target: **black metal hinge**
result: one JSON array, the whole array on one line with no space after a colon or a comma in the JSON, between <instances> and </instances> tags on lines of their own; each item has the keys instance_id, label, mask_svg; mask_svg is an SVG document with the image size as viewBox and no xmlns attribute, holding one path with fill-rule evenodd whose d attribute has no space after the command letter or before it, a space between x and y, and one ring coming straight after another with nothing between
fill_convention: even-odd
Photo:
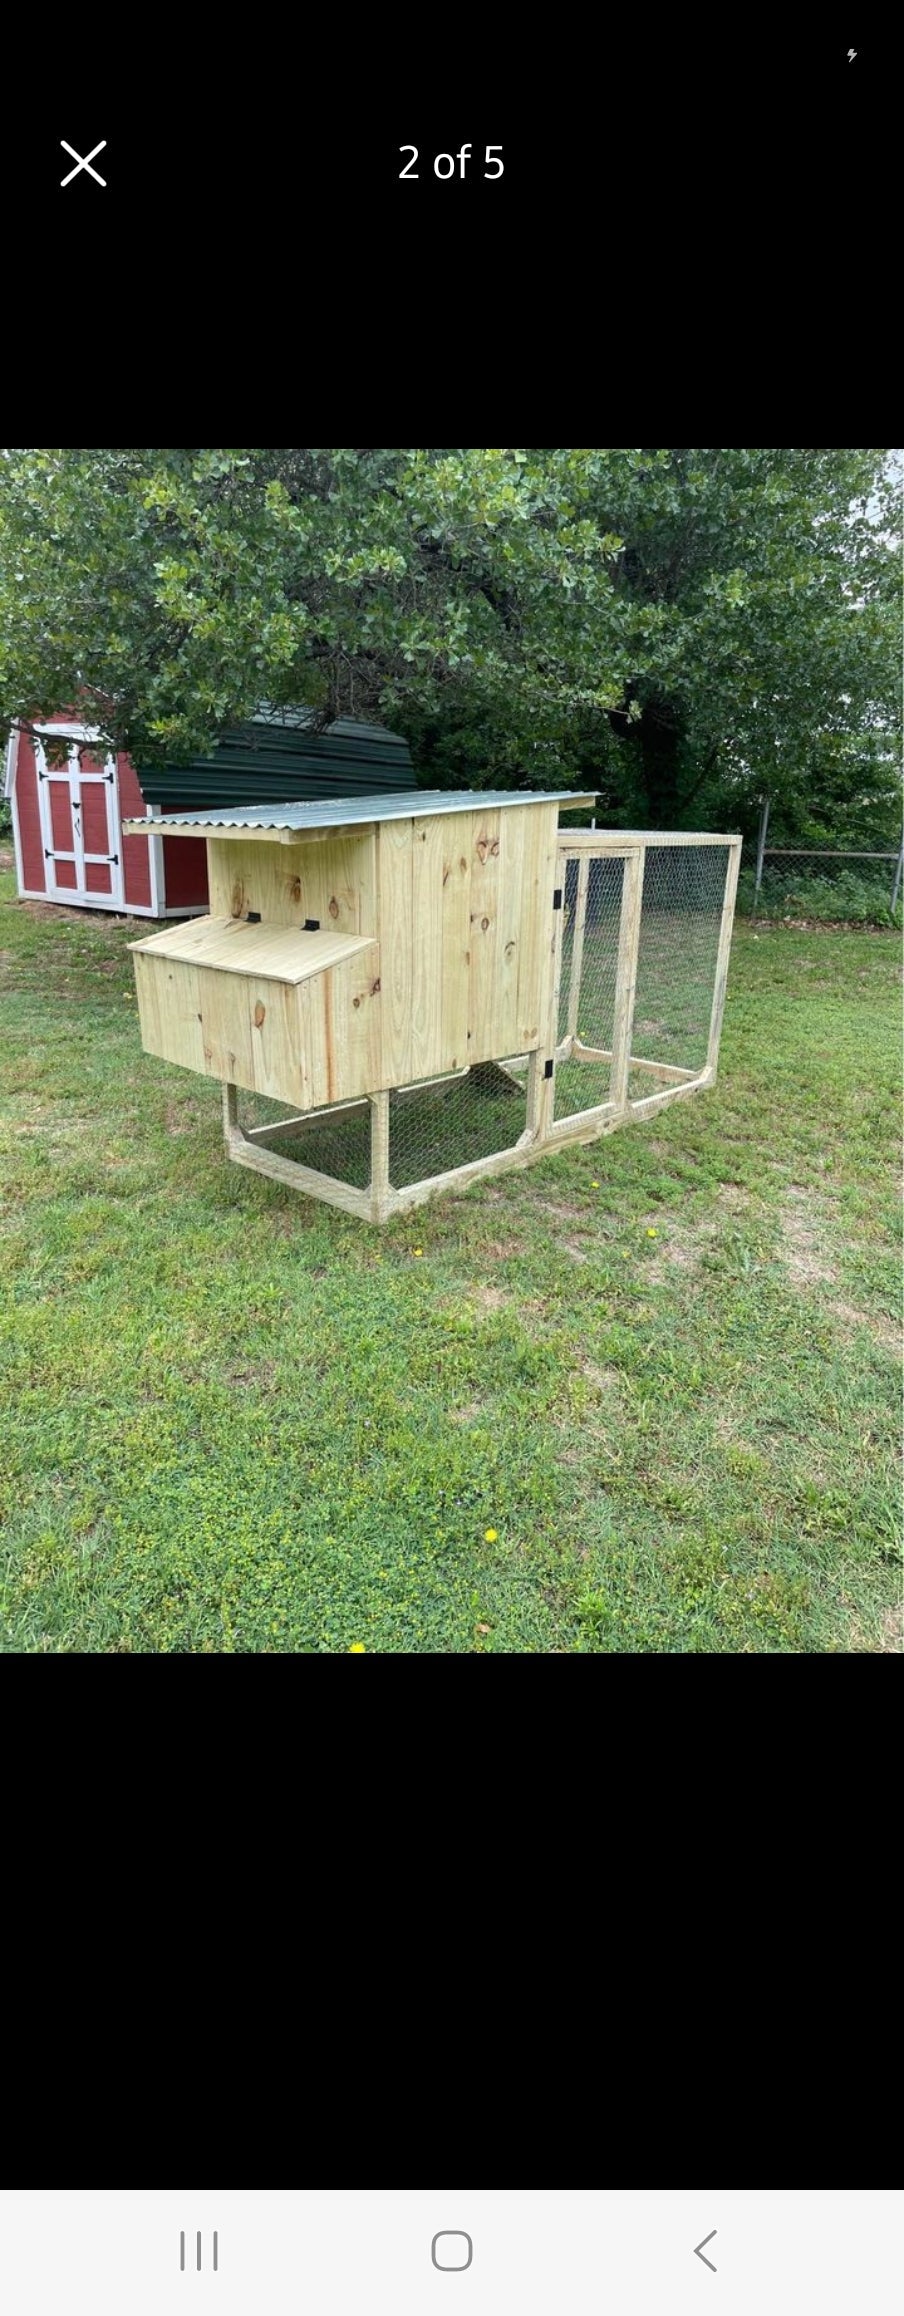
<instances>
[{"instance_id":1,"label":"black metal hinge","mask_svg":"<svg viewBox=\"0 0 904 2316\"><path fill-rule=\"evenodd\" d=\"M544 1068L544 1078L548 1079L552 1078L554 1071L554 1060L551 1058L546 1061Z\"/></svg>"},{"instance_id":2,"label":"black metal hinge","mask_svg":"<svg viewBox=\"0 0 904 2316\"><path fill-rule=\"evenodd\" d=\"M109 865L119 865L119 855L113 855L109 857Z\"/></svg>"},{"instance_id":3,"label":"black metal hinge","mask_svg":"<svg viewBox=\"0 0 904 2316\"><path fill-rule=\"evenodd\" d=\"M308 930L315 930L320 929L320 920L306 919L303 929Z\"/></svg>"},{"instance_id":4,"label":"black metal hinge","mask_svg":"<svg viewBox=\"0 0 904 2316\"><path fill-rule=\"evenodd\" d=\"M261 921L261 912L248 911L246 921L250 923Z\"/></svg>"},{"instance_id":5,"label":"black metal hinge","mask_svg":"<svg viewBox=\"0 0 904 2316\"><path fill-rule=\"evenodd\" d=\"M554 911L562 908L563 898L563 892L562 888L555 888L553 896L553 907Z\"/></svg>"}]
</instances>

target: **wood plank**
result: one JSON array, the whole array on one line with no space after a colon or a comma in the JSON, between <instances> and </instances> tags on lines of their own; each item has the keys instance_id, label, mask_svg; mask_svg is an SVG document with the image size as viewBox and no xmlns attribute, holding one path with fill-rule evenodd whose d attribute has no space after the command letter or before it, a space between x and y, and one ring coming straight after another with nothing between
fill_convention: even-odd
<instances>
[{"instance_id":1,"label":"wood plank","mask_svg":"<svg viewBox=\"0 0 904 2316\"><path fill-rule=\"evenodd\" d=\"M206 1071L197 973L192 967L171 965L167 960L141 956L135 958L135 976L142 1044L145 1050L165 1060L202 1073Z\"/></svg>"},{"instance_id":2,"label":"wood plank","mask_svg":"<svg viewBox=\"0 0 904 2316\"><path fill-rule=\"evenodd\" d=\"M412 823L412 925L414 936L411 1019L410 1068L412 1079L420 1079L443 1068L442 1021L443 981L443 912L442 908L444 853L443 815L415 817Z\"/></svg>"},{"instance_id":3,"label":"wood plank","mask_svg":"<svg viewBox=\"0 0 904 2316\"><path fill-rule=\"evenodd\" d=\"M135 951L208 967L234 974L270 978L295 984L368 948L376 954L376 943L372 936L329 930L305 933L297 928L266 923L250 924L243 919L210 916L191 919L128 945Z\"/></svg>"},{"instance_id":4,"label":"wood plank","mask_svg":"<svg viewBox=\"0 0 904 2316\"><path fill-rule=\"evenodd\" d=\"M233 1161L282 1184L365 1220L371 1220L371 1194L341 1183L334 1178L247 1141L240 1128L229 1133L228 1144L229 1156Z\"/></svg>"},{"instance_id":5,"label":"wood plank","mask_svg":"<svg viewBox=\"0 0 904 2316\"><path fill-rule=\"evenodd\" d=\"M223 841L209 836L207 842L209 913L212 918L243 918L250 909L259 913L264 923L303 925L306 916L319 913L307 907L301 889L302 846L297 842L291 849Z\"/></svg>"},{"instance_id":6,"label":"wood plank","mask_svg":"<svg viewBox=\"0 0 904 2316\"><path fill-rule=\"evenodd\" d=\"M382 1087L404 1084L411 1080L411 1025L413 957L416 936L412 911L413 860L412 821L407 819L379 823L377 848L378 923L380 930L380 973L382 988L382 1057L379 1082Z\"/></svg>"},{"instance_id":7,"label":"wood plank","mask_svg":"<svg viewBox=\"0 0 904 2316\"><path fill-rule=\"evenodd\" d=\"M471 866L471 816L465 813L439 817L443 845L441 898L442 1022L440 1069L451 1072L467 1065Z\"/></svg>"},{"instance_id":8,"label":"wood plank","mask_svg":"<svg viewBox=\"0 0 904 2316\"><path fill-rule=\"evenodd\" d=\"M560 834L563 847L567 855L577 855L584 849L605 855L637 847L664 847L710 845L741 845L742 839L736 834L716 834L709 832L613 831L603 830L570 832L562 830Z\"/></svg>"},{"instance_id":9,"label":"wood plank","mask_svg":"<svg viewBox=\"0 0 904 2316\"><path fill-rule=\"evenodd\" d=\"M250 1039L255 1090L271 1098L296 1103L302 1099L303 1077L299 1056L300 1034L298 989L284 983L250 979L243 987L250 1020Z\"/></svg>"},{"instance_id":10,"label":"wood plank","mask_svg":"<svg viewBox=\"0 0 904 2316\"><path fill-rule=\"evenodd\" d=\"M624 866L613 1024L612 1065L610 1083L611 1097L619 1109L627 1101L627 1085L635 1002L644 874L644 853L639 849L626 857Z\"/></svg>"},{"instance_id":11,"label":"wood plank","mask_svg":"<svg viewBox=\"0 0 904 2316\"><path fill-rule=\"evenodd\" d=\"M555 879L546 873L550 815L537 809L523 815L521 873L521 922L518 976L518 1050L533 1052L546 1037L545 986L545 962L551 951L554 928L552 908L552 890Z\"/></svg>"},{"instance_id":12,"label":"wood plank","mask_svg":"<svg viewBox=\"0 0 904 2316\"><path fill-rule=\"evenodd\" d=\"M498 809L471 815L471 846L468 1027L468 1058L472 1064L505 1051L499 1040L498 1009L499 973L500 815Z\"/></svg>"},{"instance_id":13,"label":"wood plank","mask_svg":"<svg viewBox=\"0 0 904 2316\"><path fill-rule=\"evenodd\" d=\"M640 1120L653 1114L670 1101L687 1097L709 1088L715 1081L715 1071L708 1066L692 1081L682 1085L670 1086L631 1105L629 1116Z\"/></svg>"},{"instance_id":14,"label":"wood plank","mask_svg":"<svg viewBox=\"0 0 904 2316\"><path fill-rule=\"evenodd\" d=\"M251 1015L244 983L220 972L199 967L197 973L199 1000L203 1036L204 1066L206 1074L254 1089L255 1078ZM284 1097L290 1100L296 1098L291 1092Z\"/></svg>"},{"instance_id":15,"label":"wood plank","mask_svg":"<svg viewBox=\"0 0 904 2316\"><path fill-rule=\"evenodd\" d=\"M209 837L207 847L210 915L240 917L250 909L259 913L264 923L303 925L307 918L317 919L323 931L373 932L375 901L375 848L373 827L367 825L350 832L324 832L324 842L314 842L313 837L293 835L289 846L271 846L270 853L256 842L246 848Z\"/></svg>"},{"instance_id":16,"label":"wood plank","mask_svg":"<svg viewBox=\"0 0 904 2316\"><path fill-rule=\"evenodd\" d=\"M379 956L378 946L374 941L364 953L353 956L331 970L324 978L330 985L330 1008L332 1064L328 1071L334 1089L330 1099L341 1100L372 1093L378 1083L380 1068L382 1004L381 976L376 969Z\"/></svg>"},{"instance_id":17,"label":"wood plank","mask_svg":"<svg viewBox=\"0 0 904 2316\"><path fill-rule=\"evenodd\" d=\"M525 889L525 855L529 809L502 810L499 815L500 835L497 965L497 985L495 993L495 1055L502 1055L520 1050L523 1044L519 1010L519 988L523 953L532 951L535 944L535 931L531 914L531 900Z\"/></svg>"},{"instance_id":18,"label":"wood plank","mask_svg":"<svg viewBox=\"0 0 904 2316\"><path fill-rule=\"evenodd\" d=\"M645 1071L671 1081L690 1080L700 1075L699 1070L682 1068L653 1061L632 1055L628 1064L629 1071ZM595 1048L575 1039L571 1051L574 1059L590 1062L612 1061L613 1056L612 1049Z\"/></svg>"},{"instance_id":19,"label":"wood plank","mask_svg":"<svg viewBox=\"0 0 904 2316\"><path fill-rule=\"evenodd\" d=\"M564 887L565 880L557 827L553 822L544 832L539 856L535 906L538 930L537 997L540 1024L539 1069L536 1104L537 1135L542 1139L547 1132L553 1116L555 1058L558 1036L565 914L564 907L553 909L553 890ZM548 1062L553 1062L553 1073L547 1078L546 1070Z\"/></svg>"},{"instance_id":20,"label":"wood plank","mask_svg":"<svg viewBox=\"0 0 904 2316\"><path fill-rule=\"evenodd\" d=\"M717 1064L727 984L727 979L741 850L741 840L737 839L732 845L728 862L716 966L713 1002L710 1023L707 1058L707 1065L715 1075Z\"/></svg>"}]
</instances>

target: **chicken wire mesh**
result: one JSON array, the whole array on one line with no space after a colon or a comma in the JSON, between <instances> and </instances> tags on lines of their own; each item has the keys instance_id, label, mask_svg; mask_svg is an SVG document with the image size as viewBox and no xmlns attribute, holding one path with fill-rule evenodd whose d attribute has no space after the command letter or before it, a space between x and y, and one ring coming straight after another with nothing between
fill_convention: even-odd
<instances>
[{"instance_id":1,"label":"chicken wire mesh","mask_svg":"<svg viewBox=\"0 0 904 2316\"><path fill-rule=\"evenodd\" d=\"M633 1058L692 1072L703 1068L706 1060L729 850L719 845L646 847L631 1051ZM585 858L566 861L554 1111L555 1122L606 1103L611 1097L612 1061L583 1059L579 1047L592 1047L611 1057L618 976L618 960L624 869L620 858ZM628 1074L628 1100L644 1100L665 1083L651 1071L633 1067Z\"/></svg>"},{"instance_id":2,"label":"chicken wire mesh","mask_svg":"<svg viewBox=\"0 0 904 2316\"><path fill-rule=\"evenodd\" d=\"M576 1037L582 1044L611 1054L624 871L623 859L586 857L566 861L563 894L564 912L557 1033L558 1049ZM608 1101L611 1087L611 1058L598 1062L577 1059L567 1050L556 1061L553 1115L556 1122Z\"/></svg>"},{"instance_id":3,"label":"chicken wire mesh","mask_svg":"<svg viewBox=\"0 0 904 2316\"><path fill-rule=\"evenodd\" d=\"M513 1147L526 1127L526 1059L519 1069L517 1057L512 1061L477 1064L454 1078L403 1089L389 1095L389 1177L393 1187L400 1189Z\"/></svg>"},{"instance_id":4,"label":"chicken wire mesh","mask_svg":"<svg viewBox=\"0 0 904 2316\"><path fill-rule=\"evenodd\" d=\"M483 1063L456 1075L395 1090L389 1095L389 1179L397 1190L514 1146L526 1127L527 1057L513 1057L511 1061ZM239 1115L241 1127L265 1147L351 1187L367 1189L371 1181L371 1103L365 1101L332 1111L314 1111L303 1119L293 1119L285 1107L248 1091L240 1096Z\"/></svg>"},{"instance_id":5,"label":"chicken wire mesh","mask_svg":"<svg viewBox=\"0 0 904 2316\"><path fill-rule=\"evenodd\" d=\"M253 1134L263 1147L350 1186L366 1190L371 1180L371 1104L367 1099L333 1110L312 1111L303 1118L294 1118L286 1106L250 1091L242 1091L238 1098L239 1122L244 1130Z\"/></svg>"}]
</instances>

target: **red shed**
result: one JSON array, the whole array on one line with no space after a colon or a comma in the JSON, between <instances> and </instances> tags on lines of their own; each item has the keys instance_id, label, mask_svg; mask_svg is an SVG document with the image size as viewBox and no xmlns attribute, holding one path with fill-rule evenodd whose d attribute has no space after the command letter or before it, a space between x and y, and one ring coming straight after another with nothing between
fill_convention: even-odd
<instances>
[{"instance_id":1,"label":"red shed","mask_svg":"<svg viewBox=\"0 0 904 2316\"><path fill-rule=\"evenodd\" d=\"M204 844L181 845L167 837L123 836L122 818L154 814L128 756L94 752L95 731L83 724L60 718L36 726L36 742L14 729L9 741L5 793L11 804L19 896L158 918L202 912L208 899Z\"/></svg>"},{"instance_id":2,"label":"red shed","mask_svg":"<svg viewBox=\"0 0 904 2316\"><path fill-rule=\"evenodd\" d=\"M322 800L415 789L417 776L405 741L381 727L346 717L319 732L309 709L262 710L253 719L218 738L209 756L191 758L186 764L137 772L128 755L96 752L97 731L65 714L34 725L36 741L14 729L9 744L5 792L11 803L19 896L162 918L203 913L209 905L205 841L123 832L123 820L160 817L161 812L230 807L235 804Z\"/></svg>"}]
</instances>

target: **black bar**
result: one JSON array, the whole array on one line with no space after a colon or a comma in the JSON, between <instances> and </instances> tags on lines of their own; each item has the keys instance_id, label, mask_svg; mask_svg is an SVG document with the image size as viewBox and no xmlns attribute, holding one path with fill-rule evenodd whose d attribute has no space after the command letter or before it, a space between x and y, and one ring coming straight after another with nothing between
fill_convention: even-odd
<instances>
[{"instance_id":1,"label":"black bar","mask_svg":"<svg viewBox=\"0 0 904 2316\"><path fill-rule=\"evenodd\" d=\"M553 909L556 910L562 908L563 894L562 888L555 888L553 896Z\"/></svg>"},{"instance_id":2,"label":"black bar","mask_svg":"<svg viewBox=\"0 0 904 2316\"><path fill-rule=\"evenodd\" d=\"M544 1068L544 1078L548 1079L552 1078L554 1071L554 1060L551 1058L546 1061Z\"/></svg>"}]
</instances>

